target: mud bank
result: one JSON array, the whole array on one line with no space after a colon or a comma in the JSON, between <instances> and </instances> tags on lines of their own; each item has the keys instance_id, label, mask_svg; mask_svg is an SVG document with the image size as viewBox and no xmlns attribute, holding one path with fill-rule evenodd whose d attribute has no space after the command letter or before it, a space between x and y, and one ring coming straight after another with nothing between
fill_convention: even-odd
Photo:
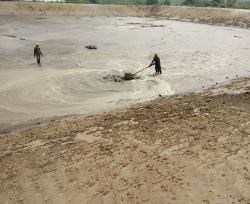
<instances>
[{"instance_id":1,"label":"mud bank","mask_svg":"<svg viewBox=\"0 0 250 204\"><path fill-rule=\"evenodd\" d=\"M0 2L0 15L16 15L25 14L48 15L69 15L92 16L114 16L119 17L157 17L167 19L183 21L188 21L198 23L222 25L246 28L250 27L250 10L236 9L208 8L179 7L177 6L138 6L128 5L130 6L122 5L94 5L61 3L25 2Z\"/></svg>"},{"instance_id":2,"label":"mud bank","mask_svg":"<svg viewBox=\"0 0 250 204\"><path fill-rule=\"evenodd\" d=\"M223 85L218 85L199 92L172 96L97 115L87 116L77 116L49 122L45 124L27 129L18 130L12 133L0 135L0 180L1 184L0 193L0 203L16 203L20 202L29 203L81 203L94 204L105 203L109 204L126 203L147 203L250 203L250 167L249 163L250 139L250 89L249 78L241 78Z\"/></svg>"}]
</instances>

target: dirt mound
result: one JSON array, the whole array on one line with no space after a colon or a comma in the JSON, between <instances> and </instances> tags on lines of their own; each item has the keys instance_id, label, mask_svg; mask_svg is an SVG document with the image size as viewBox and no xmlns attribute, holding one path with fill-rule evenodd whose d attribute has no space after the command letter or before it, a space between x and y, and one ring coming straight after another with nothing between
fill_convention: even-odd
<instances>
[{"instance_id":1,"label":"dirt mound","mask_svg":"<svg viewBox=\"0 0 250 204\"><path fill-rule=\"evenodd\" d=\"M52 15L72 15L93 16L143 16L144 10L139 7L135 6L112 5L97 5L85 4L55 3L33 2L0 2L0 14L3 15L16 14L14 15L23 14L40 14L45 15L43 14Z\"/></svg>"},{"instance_id":2,"label":"dirt mound","mask_svg":"<svg viewBox=\"0 0 250 204\"><path fill-rule=\"evenodd\" d=\"M126 80L131 80L135 79L135 75L131 73L125 73L124 78Z\"/></svg>"},{"instance_id":3,"label":"dirt mound","mask_svg":"<svg viewBox=\"0 0 250 204\"><path fill-rule=\"evenodd\" d=\"M115 75L108 75L104 77L103 76L103 80L106 82L123 82L124 80L121 76Z\"/></svg>"},{"instance_id":4,"label":"dirt mound","mask_svg":"<svg viewBox=\"0 0 250 204\"><path fill-rule=\"evenodd\" d=\"M108 75L104 77L103 78L104 81L107 82L122 82L135 79L139 79L140 77L133 75L135 74L129 73L125 73L123 77L118 75Z\"/></svg>"},{"instance_id":5,"label":"dirt mound","mask_svg":"<svg viewBox=\"0 0 250 204\"><path fill-rule=\"evenodd\" d=\"M210 24L224 25L231 26L249 28L250 26L250 10L236 9L214 8L206 8L184 7L172 7L170 11L170 7L166 8L162 7L158 6L160 7L154 7L151 12L151 14L160 17L162 17L174 20L190 21L192 22Z\"/></svg>"},{"instance_id":6,"label":"dirt mound","mask_svg":"<svg viewBox=\"0 0 250 204\"><path fill-rule=\"evenodd\" d=\"M93 45L88 45L86 46L85 47L85 48L90 49L97 49L97 46Z\"/></svg>"},{"instance_id":7,"label":"dirt mound","mask_svg":"<svg viewBox=\"0 0 250 204\"><path fill-rule=\"evenodd\" d=\"M71 15L94 16L119 16L156 17L174 20L187 21L199 23L213 24L222 25L233 26L245 28L250 28L250 10L236 9L208 8L181 7L175 6L152 6L116 5L72 4L60 3L28 2L0 2L0 15L15 15L22 14L61 15Z\"/></svg>"}]
</instances>

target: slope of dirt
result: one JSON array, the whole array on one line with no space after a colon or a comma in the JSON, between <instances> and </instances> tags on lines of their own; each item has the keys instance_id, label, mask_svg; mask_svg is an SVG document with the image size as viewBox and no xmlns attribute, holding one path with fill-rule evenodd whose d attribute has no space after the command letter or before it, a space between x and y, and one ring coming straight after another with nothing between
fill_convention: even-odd
<instances>
[{"instance_id":1,"label":"slope of dirt","mask_svg":"<svg viewBox=\"0 0 250 204\"><path fill-rule=\"evenodd\" d=\"M250 166L249 162L250 140L250 77L233 81L227 84L212 87L205 91L173 96L126 108L98 115L73 117L51 122L35 127L1 135L0 150L0 163L1 167L0 176L0 203L83 203L142 203L250 203Z\"/></svg>"},{"instance_id":2,"label":"slope of dirt","mask_svg":"<svg viewBox=\"0 0 250 204\"><path fill-rule=\"evenodd\" d=\"M246 28L250 27L250 10L234 9L210 8L179 7L177 6L154 6L110 5L100 5L78 4L59 3L27 2L0 2L0 15L8 15L31 14L44 15L42 14L51 15L71 15L94 16L132 16L143 17L147 16L164 18L169 19L185 21L189 21L199 23L214 24L232 26Z\"/></svg>"}]
</instances>

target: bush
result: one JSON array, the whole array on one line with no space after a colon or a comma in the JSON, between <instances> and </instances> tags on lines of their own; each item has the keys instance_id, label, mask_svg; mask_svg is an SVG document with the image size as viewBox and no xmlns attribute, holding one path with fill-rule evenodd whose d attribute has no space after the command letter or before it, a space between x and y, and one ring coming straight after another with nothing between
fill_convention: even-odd
<instances>
[{"instance_id":1,"label":"bush","mask_svg":"<svg viewBox=\"0 0 250 204\"><path fill-rule=\"evenodd\" d=\"M236 4L232 7L236 8L245 9L250 9L250 1L246 1L248 2L244 2L237 4Z\"/></svg>"},{"instance_id":2,"label":"bush","mask_svg":"<svg viewBox=\"0 0 250 204\"><path fill-rule=\"evenodd\" d=\"M148 5L160 4L158 2L158 1L159 0L147 0L146 3Z\"/></svg>"},{"instance_id":3,"label":"bush","mask_svg":"<svg viewBox=\"0 0 250 204\"><path fill-rule=\"evenodd\" d=\"M144 1L140 0L136 0L136 5L144 5Z\"/></svg>"},{"instance_id":4,"label":"bush","mask_svg":"<svg viewBox=\"0 0 250 204\"><path fill-rule=\"evenodd\" d=\"M237 0L227 0L226 5L229 7L233 7L235 5L236 1Z\"/></svg>"},{"instance_id":5,"label":"bush","mask_svg":"<svg viewBox=\"0 0 250 204\"><path fill-rule=\"evenodd\" d=\"M171 4L170 0L164 0L163 5L171 5Z\"/></svg>"},{"instance_id":6,"label":"bush","mask_svg":"<svg viewBox=\"0 0 250 204\"><path fill-rule=\"evenodd\" d=\"M184 5L194 5L195 4L195 0L186 0L181 4Z\"/></svg>"}]
</instances>

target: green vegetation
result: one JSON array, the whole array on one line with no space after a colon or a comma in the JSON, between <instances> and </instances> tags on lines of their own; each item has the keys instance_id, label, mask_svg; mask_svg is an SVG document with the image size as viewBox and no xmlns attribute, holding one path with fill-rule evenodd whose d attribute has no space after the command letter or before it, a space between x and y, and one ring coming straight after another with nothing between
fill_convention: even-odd
<instances>
[{"instance_id":1,"label":"green vegetation","mask_svg":"<svg viewBox=\"0 0 250 204\"><path fill-rule=\"evenodd\" d=\"M247 2L243 2L237 3L230 7L236 8L243 9L250 9L250 1L245 1Z\"/></svg>"},{"instance_id":2,"label":"green vegetation","mask_svg":"<svg viewBox=\"0 0 250 204\"><path fill-rule=\"evenodd\" d=\"M187 6L204 7L213 7L230 8L248 9L250 9L250 1L242 2L237 2L237 0L226 0L228 1L220 0L183 0L185 1L180 4L183 5Z\"/></svg>"},{"instance_id":3,"label":"green vegetation","mask_svg":"<svg viewBox=\"0 0 250 204\"><path fill-rule=\"evenodd\" d=\"M229 8L250 9L250 1L240 0L66 0L66 2L73 3L95 4L106 4L127 5L173 5L201 7L214 7Z\"/></svg>"},{"instance_id":4,"label":"green vegetation","mask_svg":"<svg viewBox=\"0 0 250 204\"><path fill-rule=\"evenodd\" d=\"M77 3L94 4L108 4L125 5L144 5L146 4L146 0L66 0L67 3Z\"/></svg>"},{"instance_id":5,"label":"green vegetation","mask_svg":"<svg viewBox=\"0 0 250 204\"><path fill-rule=\"evenodd\" d=\"M93 4L107 4L126 5L170 5L183 6L204 7L214 7L229 8L246 9L250 9L250 0L57 0L57 2L59 2L63 1L68 3L72 3ZM17 0L0 0L1 1L19 1ZM30 0L33 1L44 1L42 0ZM43 0L46 1L50 1L48 0Z\"/></svg>"},{"instance_id":6,"label":"green vegetation","mask_svg":"<svg viewBox=\"0 0 250 204\"><path fill-rule=\"evenodd\" d=\"M159 0L147 0L146 3L148 5L152 5L159 4L158 1Z\"/></svg>"},{"instance_id":7,"label":"green vegetation","mask_svg":"<svg viewBox=\"0 0 250 204\"><path fill-rule=\"evenodd\" d=\"M171 4L170 0L166 0L161 4L166 5L171 5Z\"/></svg>"}]
</instances>

